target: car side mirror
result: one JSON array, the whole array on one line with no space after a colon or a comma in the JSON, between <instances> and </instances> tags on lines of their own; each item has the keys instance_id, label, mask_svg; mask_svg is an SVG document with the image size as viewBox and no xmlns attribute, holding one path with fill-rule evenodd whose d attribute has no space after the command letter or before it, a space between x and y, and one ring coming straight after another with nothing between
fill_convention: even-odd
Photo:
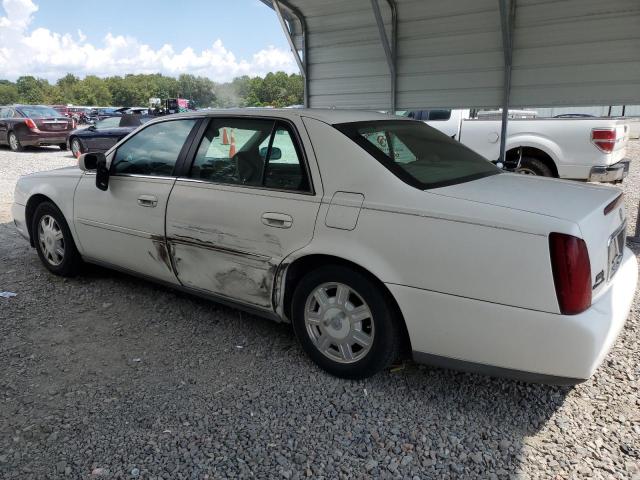
<instances>
[{"instance_id":1,"label":"car side mirror","mask_svg":"<svg viewBox=\"0 0 640 480\"><path fill-rule=\"evenodd\" d=\"M109 181L109 169L107 165L106 156L102 153L99 152L94 154L97 156L96 169L96 187L101 190L105 191L108 189Z\"/></svg>"},{"instance_id":2,"label":"car side mirror","mask_svg":"<svg viewBox=\"0 0 640 480\"><path fill-rule=\"evenodd\" d=\"M271 154L269 158L269 160L277 160L281 159L282 155L281 149L277 147L272 147L271 150ZM263 147L261 148L260 149L259 154L263 159L266 158L268 151L268 147Z\"/></svg>"},{"instance_id":3,"label":"car side mirror","mask_svg":"<svg viewBox=\"0 0 640 480\"><path fill-rule=\"evenodd\" d=\"M97 130L96 129L96 126L94 125L90 125L88 128L88 130L93 131Z\"/></svg>"},{"instance_id":4,"label":"car side mirror","mask_svg":"<svg viewBox=\"0 0 640 480\"><path fill-rule=\"evenodd\" d=\"M79 168L83 171L92 170L96 170L97 166L97 162L98 158L96 153L83 153L78 158L78 164Z\"/></svg>"}]
</instances>

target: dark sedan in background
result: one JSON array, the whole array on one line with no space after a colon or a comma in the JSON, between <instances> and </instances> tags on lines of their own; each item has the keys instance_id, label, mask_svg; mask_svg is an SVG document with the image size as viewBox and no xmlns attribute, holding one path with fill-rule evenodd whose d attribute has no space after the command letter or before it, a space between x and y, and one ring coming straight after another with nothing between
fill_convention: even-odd
<instances>
[{"instance_id":1,"label":"dark sedan in background","mask_svg":"<svg viewBox=\"0 0 640 480\"><path fill-rule=\"evenodd\" d=\"M50 107L39 105L11 105L0 107L0 144L8 145L14 151L20 151L26 146L56 145L63 150L67 149L66 137L75 127L73 120L66 117Z\"/></svg>"},{"instance_id":2,"label":"dark sedan in background","mask_svg":"<svg viewBox=\"0 0 640 480\"><path fill-rule=\"evenodd\" d=\"M154 117L150 116L127 114L120 116L108 117L87 128L79 129L73 131L69 133L67 141L68 145L72 152L77 158L81 153L92 152L105 152L123 138L141 125Z\"/></svg>"}]
</instances>

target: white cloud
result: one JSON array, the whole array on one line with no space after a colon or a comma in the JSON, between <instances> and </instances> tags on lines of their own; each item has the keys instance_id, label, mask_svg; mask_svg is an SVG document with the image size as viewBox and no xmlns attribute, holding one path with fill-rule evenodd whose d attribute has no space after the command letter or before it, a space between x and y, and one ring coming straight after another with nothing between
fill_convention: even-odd
<instances>
[{"instance_id":1,"label":"white cloud","mask_svg":"<svg viewBox=\"0 0 640 480\"><path fill-rule=\"evenodd\" d=\"M169 43L155 50L132 36L107 34L100 45L90 44L81 30L77 30L76 34L55 32L45 28L29 29L32 19L39 7L31 0L1 0L6 16L0 16L0 78L14 79L22 75L34 75L54 80L69 72L82 76L89 74L102 76L132 73L160 73L177 76L182 73L207 76L217 81L226 81L240 75L263 75L270 71L283 70L287 72L297 72L297 67L291 52L270 46L257 52L249 59L239 59L225 47L220 38L204 50L196 51L189 47L177 52Z\"/></svg>"}]
</instances>

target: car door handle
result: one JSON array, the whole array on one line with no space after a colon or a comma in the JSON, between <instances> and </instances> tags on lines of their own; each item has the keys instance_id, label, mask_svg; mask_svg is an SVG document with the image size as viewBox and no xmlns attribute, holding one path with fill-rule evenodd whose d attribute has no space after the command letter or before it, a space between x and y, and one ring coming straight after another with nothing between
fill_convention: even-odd
<instances>
[{"instance_id":1,"label":"car door handle","mask_svg":"<svg viewBox=\"0 0 640 480\"><path fill-rule=\"evenodd\" d=\"M147 207L156 207L158 201L156 197L152 195L140 195L137 200L137 201L140 206Z\"/></svg>"},{"instance_id":2,"label":"car door handle","mask_svg":"<svg viewBox=\"0 0 640 480\"><path fill-rule=\"evenodd\" d=\"M274 227L279 228L290 228L293 223L293 219L290 215L279 213L271 212L267 212L262 214L262 221L265 225Z\"/></svg>"}]
</instances>

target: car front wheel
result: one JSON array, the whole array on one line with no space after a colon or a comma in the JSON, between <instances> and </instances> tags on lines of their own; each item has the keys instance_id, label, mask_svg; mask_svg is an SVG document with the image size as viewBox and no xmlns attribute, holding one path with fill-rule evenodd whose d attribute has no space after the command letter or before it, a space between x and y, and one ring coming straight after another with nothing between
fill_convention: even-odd
<instances>
[{"instance_id":1,"label":"car front wheel","mask_svg":"<svg viewBox=\"0 0 640 480\"><path fill-rule=\"evenodd\" d=\"M32 233L36 249L42 263L52 272L61 276L72 276L77 273L82 263L80 255L76 248L72 235L62 213L52 202L42 202L35 210L32 223Z\"/></svg>"},{"instance_id":2,"label":"car front wheel","mask_svg":"<svg viewBox=\"0 0 640 480\"><path fill-rule=\"evenodd\" d=\"M310 272L301 279L294 293L292 305L292 318L294 330L305 351L316 364L328 372L339 377L356 379L368 377L389 366L398 355L400 342L398 323L394 310L380 286L366 275L348 267L336 265L323 267Z\"/></svg>"},{"instance_id":3,"label":"car front wheel","mask_svg":"<svg viewBox=\"0 0 640 480\"><path fill-rule=\"evenodd\" d=\"M72 153L76 158L80 156L83 152L82 150L82 146L79 140L79 139L74 137L71 142L71 145L70 143Z\"/></svg>"}]
</instances>

